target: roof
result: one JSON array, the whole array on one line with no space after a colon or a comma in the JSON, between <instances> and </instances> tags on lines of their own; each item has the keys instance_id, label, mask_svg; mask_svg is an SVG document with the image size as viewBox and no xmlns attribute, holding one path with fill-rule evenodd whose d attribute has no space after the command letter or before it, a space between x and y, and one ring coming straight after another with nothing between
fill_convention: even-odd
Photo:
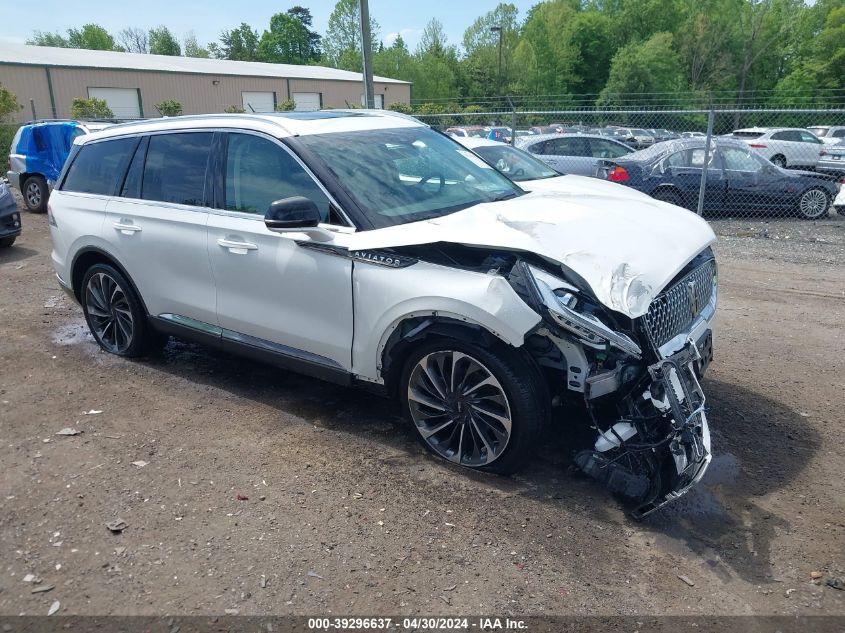
<instances>
[{"instance_id":1,"label":"roof","mask_svg":"<svg viewBox=\"0 0 845 633\"><path fill-rule=\"evenodd\" d=\"M460 144L470 149L474 149L480 147L492 146L497 147L507 146L510 147L510 145L497 141L485 138L471 137L452 137Z\"/></svg>"},{"instance_id":2,"label":"roof","mask_svg":"<svg viewBox=\"0 0 845 633\"><path fill-rule=\"evenodd\" d=\"M79 143L131 134L141 134L149 132L230 128L260 131L276 137L301 136L315 134L349 132L378 129L409 127L429 127L411 116L384 110L356 110L334 110L311 112L286 112L259 114L215 114L168 117L143 120L109 126L102 131L78 138L75 142Z\"/></svg>"},{"instance_id":3,"label":"roof","mask_svg":"<svg viewBox=\"0 0 845 633\"><path fill-rule=\"evenodd\" d=\"M0 64L14 64L59 67L129 70L217 75L222 76L230 75L259 77L347 81L362 82L362 74L354 72L319 66L237 61L80 49L25 45L0 41ZM374 81L385 83L406 84L411 82L375 76Z\"/></svg>"},{"instance_id":4,"label":"roof","mask_svg":"<svg viewBox=\"0 0 845 633\"><path fill-rule=\"evenodd\" d=\"M542 134L534 134L517 137L515 141L516 146L523 148L526 146L535 144L535 143L551 139L568 138L589 138L605 140L627 147L625 144L611 137L598 134L586 133L546 133Z\"/></svg>"}]
</instances>

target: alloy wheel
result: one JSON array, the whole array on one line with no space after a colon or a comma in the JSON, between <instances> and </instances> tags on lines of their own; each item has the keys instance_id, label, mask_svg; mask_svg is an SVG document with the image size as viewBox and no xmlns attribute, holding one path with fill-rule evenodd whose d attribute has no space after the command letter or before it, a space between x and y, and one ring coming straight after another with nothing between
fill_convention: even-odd
<instances>
[{"instance_id":1,"label":"alloy wheel","mask_svg":"<svg viewBox=\"0 0 845 633\"><path fill-rule=\"evenodd\" d=\"M438 454L448 460L464 466L477 467L488 465L500 457L506 448L511 435L512 421L510 406L503 387L489 369L476 359L462 352L449 350L429 353L418 361L409 375L407 398L411 417L424 441Z\"/></svg>"},{"instance_id":2,"label":"alloy wheel","mask_svg":"<svg viewBox=\"0 0 845 633\"><path fill-rule=\"evenodd\" d=\"M828 210L828 198L826 193L819 189L810 189L801 196L799 203L799 209L803 217L813 219L820 217Z\"/></svg>"},{"instance_id":3,"label":"alloy wheel","mask_svg":"<svg viewBox=\"0 0 845 633\"><path fill-rule=\"evenodd\" d=\"M32 180L26 184L25 193L28 206L31 208L36 208L41 205L42 199L41 189L38 183Z\"/></svg>"},{"instance_id":4,"label":"alloy wheel","mask_svg":"<svg viewBox=\"0 0 845 633\"><path fill-rule=\"evenodd\" d=\"M114 278L105 273L97 272L89 278L85 291L85 307L93 333L101 344L110 352L119 354L126 351L132 343L134 334L134 322L130 306L126 294Z\"/></svg>"}]
</instances>

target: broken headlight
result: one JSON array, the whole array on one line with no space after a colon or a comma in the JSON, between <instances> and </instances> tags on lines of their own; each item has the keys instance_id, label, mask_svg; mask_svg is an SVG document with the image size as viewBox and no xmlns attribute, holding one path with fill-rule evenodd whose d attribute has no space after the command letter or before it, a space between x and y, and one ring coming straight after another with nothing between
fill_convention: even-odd
<instances>
[{"instance_id":1,"label":"broken headlight","mask_svg":"<svg viewBox=\"0 0 845 633\"><path fill-rule=\"evenodd\" d=\"M613 330L591 313L579 308L580 300L577 288L547 272L523 261L518 263L525 282L535 299L545 308L548 315L557 325L574 334L586 343L593 346L611 346L639 359L642 354L641 348L626 334Z\"/></svg>"}]
</instances>

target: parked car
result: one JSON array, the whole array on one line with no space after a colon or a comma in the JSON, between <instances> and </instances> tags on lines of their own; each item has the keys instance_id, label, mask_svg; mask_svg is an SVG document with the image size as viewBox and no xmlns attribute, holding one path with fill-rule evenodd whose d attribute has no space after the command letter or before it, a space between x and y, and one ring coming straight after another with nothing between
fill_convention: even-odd
<instances>
[{"instance_id":1,"label":"parked car","mask_svg":"<svg viewBox=\"0 0 845 633\"><path fill-rule=\"evenodd\" d=\"M490 129L483 126L454 126L446 129L444 133L456 137L462 137L487 138Z\"/></svg>"},{"instance_id":2,"label":"parked car","mask_svg":"<svg viewBox=\"0 0 845 633\"><path fill-rule=\"evenodd\" d=\"M646 131L652 134L656 142L661 142L674 139L681 138L679 134L670 130L663 128L658 129L656 128L651 128Z\"/></svg>"},{"instance_id":3,"label":"parked car","mask_svg":"<svg viewBox=\"0 0 845 633\"><path fill-rule=\"evenodd\" d=\"M708 165L704 204L704 211L742 211L760 213L792 212L806 219L817 219L826 215L832 201L839 191L839 184L832 178L818 173L787 170L771 163L740 141L720 137L712 139L712 152ZM600 175L611 181L625 184L666 202L692 209L697 206L705 154L705 139L691 138L665 142L613 161L604 161L599 170Z\"/></svg>"},{"instance_id":4,"label":"parked car","mask_svg":"<svg viewBox=\"0 0 845 633\"><path fill-rule=\"evenodd\" d=\"M680 138L686 138L703 137L701 138L707 137L705 133L697 131L686 131L681 133L680 134Z\"/></svg>"},{"instance_id":5,"label":"parked car","mask_svg":"<svg viewBox=\"0 0 845 633\"><path fill-rule=\"evenodd\" d=\"M811 126L813 127L806 128L817 137L825 144L833 145L842 142L845 137L845 126Z\"/></svg>"},{"instance_id":6,"label":"parked car","mask_svg":"<svg viewBox=\"0 0 845 633\"><path fill-rule=\"evenodd\" d=\"M819 160L822 141L805 129L795 128L747 128L733 131L731 136L744 142L778 167L789 168L815 168Z\"/></svg>"},{"instance_id":7,"label":"parked car","mask_svg":"<svg viewBox=\"0 0 845 633\"><path fill-rule=\"evenodd\" d=\"M21 221L16 202L10 189L4 182L0 181L0 248L7 248L12 246L16 240L17 236L21 234Z\"/></svg>"},{"instance_id":8,"label":"parked car","mask_svg":"<svg viewBox=\"0 0 845 633\"><path fill-rule=\"evenodd\" d=\"M51 120L25 124L18 129L12 141L9 157L9 168L6 175L11 186L21 191L25 205L30 212L45 212L50 189L58 177L69 152L74 138L107 127L111 123L87 122L68 120Z\"/></svg>"},{"instance_id":9,"label":"parked car","mask_svg":"<svg viewBox=\"0 0 845 633\"><path fill-rule=\"evenodd\" d=\"M841 216L845 216L845 182L843 182L839 192L833 203L833 207L836 212Z\"/></svg>"},{"instance_id":10,"label":"parked car","mask_svg":"<svg viewBox=\"0 0 845 633\"><path fill-rule=\"evenodd\" d=\"M837 175L845 175L845 138L837 144L826 146L821 150L819 161L816 167L818 171L828 172Z\"/></svg>"},{"instance_id":11,"label":"parked car","mask_svg":"<svg viewBox=\"0 0 845 633\"><path fill-rule=\"evenodd\" d=\"M575 134L547 134L516 138L514 145L534 155L561 173L569 173L587 176L595 176L600 159L611 159L621 157L633 151L629 146L609 138L597 135Z\"/></svg>"},{"instance_id":12,"label":"parked car","mask_svg":"<svg viewBox=\"0 0 845 633\"><path fill-rule=\"evenodd\" d=\"M487 139L499 142L510 142L512 131L510 127L494 126L486 129L488 130Z\"/></svg>"},{"instance_id":13,"label":"parked car","mask_svg":"<svg viewBox=\"0 0 845 633\"><path fill-rule=\"evenodd\" d=\"M630 145L636 149L641 149L649 146L655 143L655 137L653 133L640 128L617 128L619 131L619 135L618 139Z\"/></svg>"},{"instance_id":14,"label":"parked car","mask_svg":"<svg viewBox=\"0 0 845 633\"><path fill-rule=\"evenodd\" d=\"M425 448L461 467L509 473L526 461L553 404L566 400L591 410L584 431L594 433L574 459L585 472L635 500L639 517L682 495L702 477L710 460L710 437L699 378L711 359L711 325L717 297L712 229L700 217L670 205L633 196L624 202L597 194L572 199L546 192L527 193L453 140L398 112L352 111L177 117L126 124L76 139L68 164L50 199L52 257L60 284L79 302L93 336L103 350L121 357L138 357L170 334L201 341L345 385L361 385L398 399L414 433Z\"/></svg>"},{"instance_id":15,"label":"parked car","mask_svg":"<svg viewBox=\"0 0 845 633\"><path fill-rule=\"evenodd\" d=\"M608 199L615 198L629 201L633 196L641 200L652 200L649 196L624 186L595 178L569 174L561 174L542 161L527 152L510 145L484 139L464 138L455 140L475 153L488 164L516 183L524 190L530 192L536 191L551 192L575 197L600 195Z\"/></svg>"}]
</instances>

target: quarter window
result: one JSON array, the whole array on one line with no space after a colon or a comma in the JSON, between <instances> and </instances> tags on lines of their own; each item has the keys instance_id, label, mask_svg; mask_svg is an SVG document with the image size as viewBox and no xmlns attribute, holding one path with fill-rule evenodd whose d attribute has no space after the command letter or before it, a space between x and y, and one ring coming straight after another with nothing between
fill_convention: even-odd
<instances>
[{"instance_id":1,"label":"quarter window","mask_svg":"<svg viewBox=\"0 0 845 633\"><path fill-rule=\"evenodd\" d=\"M187 133L163 134L150 136L141 189L141 199L197 206L204 205L204 189L206 178L206 170L212 139L212 132L191 132Z\"/></svg>"},{"instance_id":2,"label":"quarter window","mask_svg":"<svg viewBox=\"0 0 845 633\"><path fill-rule=\"evenodd\" d=\"M81 147L69 169L62 187L63 191L77 192L104 195L114 195L118 184L122 181L127 165L138 142L138 138L123 138L86 144Z\"/></svg>"},{"instance_id":3,"label":"quarter window","mask_svg":"<svg viewBox=\"0 0 845 633\"><path fill-rule=\"evenodd\" d=\"M228 135L228 142L226 166L226 193L225 206L227 210L261 214L265 213L273 201L296 196L303 196L313 201L320 211L323 222L328 222L330 217L329 200L313 179L291 154L270 140L253 135L233 133Z\"/></svg>"}]
</instances>

